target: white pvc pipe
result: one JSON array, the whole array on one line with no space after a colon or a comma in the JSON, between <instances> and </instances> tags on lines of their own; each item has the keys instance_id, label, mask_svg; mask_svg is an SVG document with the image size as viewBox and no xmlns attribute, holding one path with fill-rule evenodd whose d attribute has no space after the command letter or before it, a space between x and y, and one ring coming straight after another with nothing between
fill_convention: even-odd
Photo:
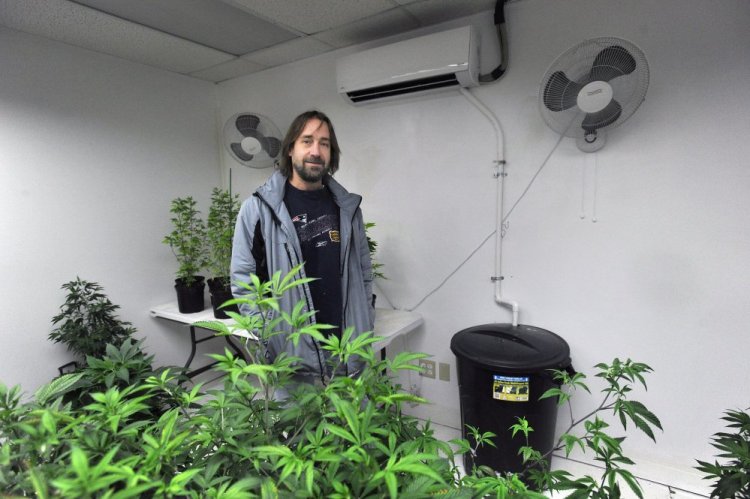
<instances>
[{"instance_id":1,"label":"white pvc pipe","mask_svg":"<svg viewBox=\"0 0 750 499\"><path fill-rule=\"evenodd\" d=\"M496 187L495 258L495 272L493 277L495 292L495 300L499 305L510 309L512 313L512 323L514 327L518 325L519 307L517 302L503 298L502 293L502 242L503 232L502 227L504 215L505 171L504 148L504 135L499 121L487 107L465 88L459 88L461 94L478 110L487 118L495 130L496 142L496 158L495 162L497 183Z\"/></svg>"}]
</instances>

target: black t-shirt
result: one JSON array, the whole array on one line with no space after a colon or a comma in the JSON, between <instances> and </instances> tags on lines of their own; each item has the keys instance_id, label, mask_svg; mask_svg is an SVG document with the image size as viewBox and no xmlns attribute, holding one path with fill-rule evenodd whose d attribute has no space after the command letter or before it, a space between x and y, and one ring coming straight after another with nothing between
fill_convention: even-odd
<instances>
[{"instance_id":1,"label":"black t-shirt","mask_svg":"<svg viewBox=\"0 0 750 499\"><path fill-rule=\"evenodd\" d=\"M305 262L305 272L308 277L317 279L309 284L316 315L316 322L333 325L337 328L325 333L339 335L342 319L342 302L341 279L339 270L340 258L339 211L328 188L311 191L300 190L287 183L284 200L293 222L302 247L302 257Z\"/></svg>"}]
</instances>

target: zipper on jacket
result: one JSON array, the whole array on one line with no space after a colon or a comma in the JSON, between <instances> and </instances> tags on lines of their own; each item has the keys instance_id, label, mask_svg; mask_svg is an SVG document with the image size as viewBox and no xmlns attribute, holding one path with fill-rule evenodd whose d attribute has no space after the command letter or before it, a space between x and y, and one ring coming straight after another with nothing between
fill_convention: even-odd
<instances>
[{"instance_id":1,"label":"zipper on jacket","mask_svg":"<svg viewBox=\"0 0 750 499\"><path fill-rule=\"evenodd\" d=\"M326 372L323 363L321 359L321 352L317 341L313 338L311 338L316 352L316 358L317 358L320 370L320 374L321 380L325 387L325 378ZM292 249L290 249L288 241L283 244L289 260L290 267L295 267L295 261L292 257ZM313 310L311 304L308 299L308 294L306 291L304 294L305 298L305 302L307 306L307 311ZM304 286L307 288L307 285ZM294 253L296 254L296 250Z\"/></svg>"}]
</instances>

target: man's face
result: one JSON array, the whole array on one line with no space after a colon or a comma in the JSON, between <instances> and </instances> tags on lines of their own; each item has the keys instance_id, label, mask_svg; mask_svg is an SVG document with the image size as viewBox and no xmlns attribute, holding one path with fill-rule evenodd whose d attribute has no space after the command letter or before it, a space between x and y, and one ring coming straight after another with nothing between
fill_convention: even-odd
<instances>
[{"instance_id":1,"label":"man's face","mask_svg":"<svg viewBox=\"0 0 750 499\"><path fill-rule=\"evenodd\" d=\"M300 181L309 186L322 184L322 179L328 169L331 154L330 147L330 136L328 124L312 117L305 125L300 135L295 141L289 154L293 166L292 177L293 184Z\"/></svg>"}]
</instances>

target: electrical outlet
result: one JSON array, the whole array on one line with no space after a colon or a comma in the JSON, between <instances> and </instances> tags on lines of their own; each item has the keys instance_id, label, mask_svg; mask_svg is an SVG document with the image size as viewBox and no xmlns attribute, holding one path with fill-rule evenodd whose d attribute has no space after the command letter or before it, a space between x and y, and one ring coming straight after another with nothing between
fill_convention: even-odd
<instances>
[{"instance_id":1,"label":"electrical outlet","mask_svg":"<svg viewBox=\"0 0 750 499\"><path fill-rule=\"evenodd\" d=\"M426 359L419 359L419 367L423 370L420 374L421 376L433 379L436 377L435 361Z\"/></svg>"},{"instance_id":2,"label":"electrical outlet","mask_svg":"<svg viewBox=\"0 0 750 499\"><path fill-rule=\"evenodd\" d=\"M438 364L438 376L439 380L444 381L450 381L450 365L447 363L442 363L442 362Z\"/></svg>"}]
</instances>

